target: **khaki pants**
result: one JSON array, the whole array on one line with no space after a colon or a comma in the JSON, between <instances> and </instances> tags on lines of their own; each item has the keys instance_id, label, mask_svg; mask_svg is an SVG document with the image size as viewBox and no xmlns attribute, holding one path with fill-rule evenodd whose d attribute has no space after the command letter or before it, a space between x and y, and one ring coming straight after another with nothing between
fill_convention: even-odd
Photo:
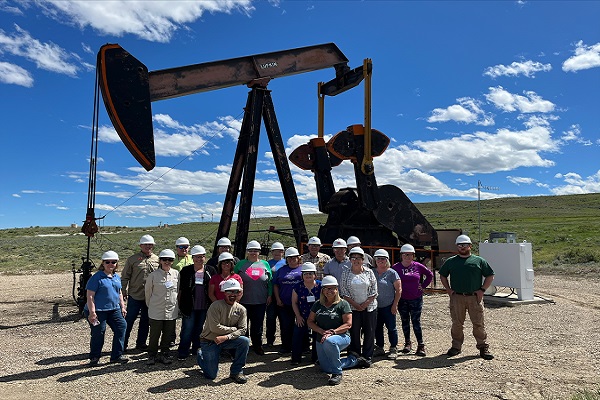
<instances>
[{"instance_id":1,"label":"khaki pants","mask_svg":"<svg viewBox=\"0 0 600 400\"><path fill-rule=\"evenodd\" d=\"M461 349L464 339L463 329L467 311L473 326L473 336L475 337L478 349L487 348L487 334L484 325L484 309L483 300L478 303L476 295L466 296L453 293L450 297L449 305L452 322L451 332L453 348Z\"/></svg>"}]
</instances>

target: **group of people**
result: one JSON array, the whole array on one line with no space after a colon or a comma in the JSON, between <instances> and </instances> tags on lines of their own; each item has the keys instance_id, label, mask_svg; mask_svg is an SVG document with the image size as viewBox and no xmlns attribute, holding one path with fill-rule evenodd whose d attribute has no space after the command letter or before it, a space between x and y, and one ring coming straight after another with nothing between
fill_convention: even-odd
<instances>
[{"instance_id":1,"label":"group of people","mask_svg":"<svg viewBox=\"0 0 600 400\"><path fill-rule=\"evenodd\" d=\"M332 245L334 258L320 252L321 242L318 237L309 238L307 254L277 242L271 246L272 258L267 261L260 259L261 244L253 240L246 244L246 258L238 260L231 253L231 242L225 237L217 242L218 253L206 263L206 251L200 244L190 248L189 240L182 237L176 240L176 252L166 248L156 256L153 252L154 240L149 234L140 239L140 252L127 259L121 277L116 273L119 257L113 250L105 252L98 272L88 280L85 312L91 328L90 365L98 365L107 324L114 332L110 362L126 363L129 359L124 356L133 324L139 315L140 321L135 348L148 351L148 364L172 362L169 351L175 340L176 318L182 317L178 356L183 361L191 354L195 355L204 376L209 379L216 378L221 351L226 350L231 359L230 378L239 384L248 381L243 370L250 347L258 355L265 355L264 346L273 346L278 319L281 339L280 354L291 354L291 365L300 365L305 354L329 376L328 383L335 386L341 382L343 369L370 367L374 357L384 355L384 326L387 333L390 355L412 353L411 326L416 340L415 355L427 356L420 322L423 303L423 291L432 281L433 271L415 260L415 248L407 243L400 248L401 260L391 266L389 252L379 248L372 256L364 251L358 238L336 239ZM464 234L456 238L457 254L446 261L439 271L440 279L450 298L451 330L452 344L446 355L452 357L462 352L464 320L468 311L481 358L491 359L483 318L483 294L493 281L494 272L483 258L471 254L471 239ZM396 320L399 313L405 345L400 350ZM266 345L262 340L266 318Z\"/></svg>"}]
</instances>

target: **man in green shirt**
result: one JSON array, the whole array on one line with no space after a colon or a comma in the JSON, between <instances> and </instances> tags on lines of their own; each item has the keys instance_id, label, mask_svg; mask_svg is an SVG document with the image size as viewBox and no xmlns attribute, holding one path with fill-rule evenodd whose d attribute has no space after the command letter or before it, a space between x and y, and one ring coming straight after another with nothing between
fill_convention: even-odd
<instances>
[{"instance_id":1,"label":"man in green shirt","mask_svg":"<svg viewBox=\"0 0 600 400\"><path fill-rule=\"evenodd\" d=\"M448 258L439 271L440 279L450 298L450 310L452 322L451 334L452 338L452 345L447 353L448 357L455 356L461 353L464 339L463 329L467 311L473 326L473 333L482 359L490 360L495 357L490 353L487 341L487 335L484 324L484 310L483 295L494 279L494 272L485 259L471 254L472 241L467 235L459 235L456 240L458 254Z\"/></svg>"}]
</instances>

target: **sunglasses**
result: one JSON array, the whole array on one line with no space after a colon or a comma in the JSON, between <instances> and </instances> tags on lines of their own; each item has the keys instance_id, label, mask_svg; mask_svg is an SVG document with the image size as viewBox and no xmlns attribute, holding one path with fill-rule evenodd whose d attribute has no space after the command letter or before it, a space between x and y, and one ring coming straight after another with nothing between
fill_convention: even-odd
<instances>
[{"instance_id":1,"label":"sunglasses","mask_svg":"<svg viewBox=\"0 0 600 400\"><path fill-rule=\"evenodd\" d=\"M465 243L463 244L459 244L456 246L461 247L467 247L471 246L471 244Z\"/></svg>"},{"instance_id":2,"label":"sunglasses","mask_svg":"<svg viewBox=\"0 0 600 400\"><path fill-rule=\"evenodd\" d=\"M107 264L116 264L119 262L117 261L109 261L105 260L104 263Z\"/></svg>"},{"instance_id":3,"label":"sunglasses","mask_svg":"<svg viewBox=\"0 0 600 400\"><path fill-rule=\"evenodd\" d=\"M338 288L336 287L330 287L324 286L326 287L322 287L322 290L335 290Z\"/></svg>"},{"instance_id":4,"label":"sunglasses","mask_svg":"<svg viewBox=\"0 0 600 400\"><path fill-rule=\"evenodd\" d=\"M163 261L168 262L174 262L174 259L172 258L162 258L159 260Z\"/></svg>"},{"instance_id":5,"label":"sunglasses","mask_svg":"<svg viewBox=\"0 0 600 400\"><path fill-rule=\"evenodd\" d=\"M237 290L230 290L226 292L230 294L234 294L236 295L241 293L241 291Z\"/></svg>"},{"instance_id":6,"label":"sunglasses","mask_svg":"<svg viewBox=\"0 0 600 400\"><path fill-rule=\"evenodd\" d=\"M176 247L179 249L187 249L190 247L186 245L181 245Z\"/></svg>"},{"instance_id":7,"label":"sunglasses","mask_svg":"<svg viewBox=\"0 0 600 400\"><path fill-rule=\"evenodd\" d=\"M355 260L364 259L361 257L356 256L354 257L350 257L350 260Z\"/></svg>"}]
</instances>

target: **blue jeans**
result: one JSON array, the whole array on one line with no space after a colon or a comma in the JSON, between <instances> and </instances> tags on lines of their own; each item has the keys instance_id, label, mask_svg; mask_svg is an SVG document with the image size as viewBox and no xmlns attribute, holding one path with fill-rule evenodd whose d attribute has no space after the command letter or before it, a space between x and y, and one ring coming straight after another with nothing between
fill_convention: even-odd
<instances>
[{"instance_id":1,"label":"blue jeans","mask_svg":"<svg viewBox=\"0 0 600 400\"><path fill-rule=\"evenodd\" d=\"M201 341L200 345L200 349L197 354L197 360L198 364L202 370L205 377L212 380L216 378L218 370L219 359L221 351L230 349L235 350L235 356L230 368L230 375L236 375L242 372L245 365L250 344L250 340L246 336L241 336L235 339L228 340L218 345L212 341L210 342Z\"/></svg>"},{"instance_id":2,"label":"blue jeans","mask_svg":"<svg viewBox=\"0 0 600 400\"><path fill-rule=\"evenodd\" d=\"M246 308L247 312L249 329L249 335L253 346L262 346L262 342L263 326L265 317L266 309L266 304L241 304Z\"/></svg>"},{"instance_id":3,"label":"blue jeans","mask_svg":"<svg viewBox=\"0 0 600 400\"><path fill-rule=\"evenodd\" d=\"M96 311L97 317L100 323L96 326L90 325L91 329L90 350L90 359L95 358L100 358L104 342L106 328L107 324L113 332L113 338L110 359L113 360L117 359L124 353L124 340L127 324L120 309L105 311ZM90 314L86 313L86 317Z\"/></svg>"},{"instance_id":4,"label":"blue jeans","mask_svg":"<svg viewBox=\"0 0 600 400\"><path fill-rule=\"evenodd\" d=\"M376 310L368 312L367 310L359 311L354 310L352 313L352 326L350 330L350 334L352 339L349 350L357 353L370 360L371 360L374 351L375 333L377 314ZM363 337L362 346L361 345L361 332Z\"/></svg>"},{"instance_id":5,"label":"blue jeans","mask_svg":"<svg viewBox=\"0 0 600 400\"><path fill-rule=\"evenodd\" d=\"M396 347L398 344L398 334L396 322L396 315L392 314L391 309L393 305L388 305L390 306L382 307L377 309L377 322L375 332L375 342L378 347L383 348L384 346L384 332L383 328L386 327L388 334L389 343L391 347Z\"/></svg>"},{"instance_id":6,"label":"blue jeans","mask_svg":"<svg viewBox=\"0 0 600 400\"><path fill-rule=\"evenodd\" d=\"M332 374L341 374L343 369L348 369L357 365L357 358L353 355L349 355L345 358L341 359L340 352L350 345L350 337L347 333L342 335L333 335L329 337L321 344L319 339L316 342L316 346L320 367L325 373Z\"/></svg>"},{"instance_id":7,"label":"blue jeans","mask_svg":"<svg viewBox=\"0 0 600 400\"><path fill-rule=\"evenodd\" d=\"M195 354L200 346L200 337L206 318L207 310L192 310L191 316L182 316L182 321L180 337L180 341L178 349L178 355L181 359L187 357L190 353L190 344L192 349L192 354Z\"/></svg>"},{"instance_id":8,"label":"blue jeans","mask_svg":"<svg viewBox=\"0 0 600 400\"><path fill-rule=\"evenodd\" d=\"M423 299L421 296L419 299L407 300L400 299L398 308L401 318L403 332L405 339L405 343L410 343L410 323L412 320L413 330L418 344L423 344L422 329L420 320L422 309Z\"/></svg>"},{"instance_id":9,"label":"blue jeans","mask_svg":"<svg viewBox=\"0 0 600 400\"><path fill-rule=\"evenodd\" d=\"M139 314L140 318L136 342L136 346L145 346L149 333L149 325L148 308L144 300L137 300L128 295L127 304L127 314L126 319L127 325L124 342L125 347L127 347L130 335L135 321Z\"/></svg>"}]
</instances>

